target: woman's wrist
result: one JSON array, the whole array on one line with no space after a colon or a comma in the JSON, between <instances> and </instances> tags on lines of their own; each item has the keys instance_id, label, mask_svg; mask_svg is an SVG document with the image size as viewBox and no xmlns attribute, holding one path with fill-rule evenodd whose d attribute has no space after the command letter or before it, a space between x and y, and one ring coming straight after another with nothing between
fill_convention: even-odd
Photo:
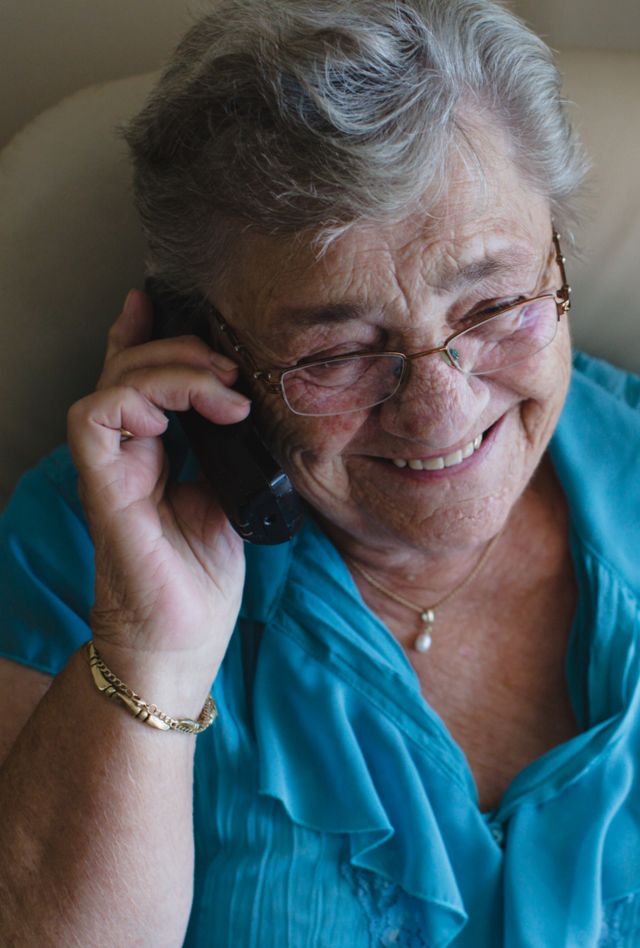
<instances>
[{"instance_id":1,"label":"woman's wrist","mask_svg":"<svg viewBox=\"0 0 640 948\"><path fill-rule=\"evenodd\" d=\"M217 716L217 709L212 697L208 695L198 717L176 718L161 709L153 702L147 702L116 675L104 662L93 641L89 640L86 644L88 660L93 681L98 691L113 701L139 721L157 730L166 731L171 730L192 735L200 733L210 726Z\"/></svg>"},{"instance_id":2,"label":"woman's wrist","mask_svg":"<svg viewBox=\"0 0 640 948\"><path fill-rule=\"evenodd\" d=\"M220 663L209 649L207 654L195 654L186 650L182 652L142 650L117 644L94 633L92 640L101 662L117 680L148 705L157 707L170 717L197 720L202 710L218 671ZM90 661L87 648L83 646L83 657L87 667L87 674L91 677Z\"/></svg>"}]
</instances>

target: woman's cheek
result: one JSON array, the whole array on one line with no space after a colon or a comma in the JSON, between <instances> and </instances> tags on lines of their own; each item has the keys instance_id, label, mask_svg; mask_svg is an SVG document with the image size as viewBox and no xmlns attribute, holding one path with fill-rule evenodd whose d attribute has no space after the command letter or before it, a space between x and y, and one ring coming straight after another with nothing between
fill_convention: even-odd
<instances>
[{"instance_id":1,"label":"woman's cheek","mask_svg":"<svg viewBox=\"0 0 640 948\"><path fill-rule=\"evenodd\" d=\"M283 403L275 406L269 398L254 406L257 426L269 449L284 469L294 473L296 469L316 464L332 466L342 462L342 455L362 425L362 419L357 413L331 417L313 417L296 415L289 411Z\"/></svg>"},{"instance_id":2,"label":"woman's cheek","mask_svg":"<svg viewBox=\"0 0 640 948\"><path fill-rule=\"evenodd\" d=\"M561 338L555 340L553 348L548 350L539 370L532 375L530 383L523 386L524 398L521 409L521 420L529 448L540 454L545 450L555 428L567 395L571 374L571 353L568 335L565 330Z\"/></svg>"}]
</instances>

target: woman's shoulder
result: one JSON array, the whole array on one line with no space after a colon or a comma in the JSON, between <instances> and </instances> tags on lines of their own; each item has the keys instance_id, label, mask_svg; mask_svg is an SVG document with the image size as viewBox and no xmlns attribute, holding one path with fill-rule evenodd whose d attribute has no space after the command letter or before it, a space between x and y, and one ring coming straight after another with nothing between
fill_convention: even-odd
<instances>
[{"instance_id":1,"label":"woman's shoulder","mask_svg":"<svg viewBox=\"0 0 640 948\"><path fill-rule=\"evenodd\" d=\"M608 478L614 471L618 477L634 479L637 446L640 435L640 376L602 360L579 352L574 355L572 376L568 394L552 444L552 453L565 453L570 462L582 464L582 479L598 485L600 477Z\"/></svg>"},{"instance_id":2,"label":"woman's shoulder","mask_svg":"<svg viewBox=\"0 0 640 948\"><path fill-rule=\"evenodd\" d=\"M640 409L640 375L612 364L600 358L578 351L573 356L574 378L584 380L601 389L603 396L609 395L617 399L622 403L633 409Z\"/></svg>"},{"instance_id":3,"label":"woman's shoulder","mask_svg":"<svg viewBox=\"0 0 640 948\"><path fill-rule=\"evenodd\" d=\"M568 397L550 446L550 453L569 504L572 527L585 557L595 555L599 563L640 596L640 561L638 557L638 538L640 534L640 480L638 473L640 434L640 379L637 375L579 352L574 358L574 366Z\"/></svg>"},{"instance_id":4,"label":"woman's shoulder","mask_svg":"<svg viewBox=\"0 0 640 948\"><path fill-rule=\"evenodd\" d=\"M0 518L0 601L2 605L2 619L0 623L0 655L50 674L57 674L73 651L90 636L88 621L93 595L93 548L77 492L77 475L67 446L60 446L22 477Z\"/></svg>"}]
</instances>

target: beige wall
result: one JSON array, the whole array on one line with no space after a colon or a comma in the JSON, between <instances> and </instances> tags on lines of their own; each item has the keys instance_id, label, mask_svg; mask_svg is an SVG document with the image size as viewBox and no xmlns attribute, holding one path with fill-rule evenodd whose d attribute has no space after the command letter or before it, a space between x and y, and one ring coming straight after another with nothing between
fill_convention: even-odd
<instances>
[{"instance_id":1,"label":"beige wall","mask_svg":"<svg viewBox=\"0 0 640 948\"><path fill-rule=\"evenodd\" d=\"M0 0L0 147L28 120L64 96L91 83L147 71L157 67L167 55L194 15L208 6L208 0ZM512 5L555 46L587 46L640 49L640 1L635 0L512 0Z\"/></svg>"},{"instance_id":2,"label":"beige wall","mask_svg":"<svg viewBox=\"0 0 640 948\"><path fill-rule=\"evenodd\" d=\"M571 47L604 48L640 51L640 2L636 0L512 0L510 5L541 35L553 46L563 48Z\"/></svg>"},{"instance_id":3,"label":"beige wall","mask_svg":"<svg viewBox=\"0 0 640 948\"><path fill-rule=\"evenodd\" d=\"M93 83L149 71L157 67L167 56L189 22L189 8L198 10L198 2L183 0L0 0L0 147L27 121L48 106L76 90Z\"/></svg>"}]
</instances>

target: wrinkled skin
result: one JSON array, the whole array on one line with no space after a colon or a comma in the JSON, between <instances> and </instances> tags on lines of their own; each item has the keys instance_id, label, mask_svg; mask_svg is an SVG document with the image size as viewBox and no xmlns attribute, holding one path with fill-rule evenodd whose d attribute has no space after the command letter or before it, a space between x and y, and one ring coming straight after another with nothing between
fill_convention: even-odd
<instances>
[{"instance_id":1,"label":"wrinkled skin","mask_svg":"<svg viewBox=\"0 0 640 948\"><path fill-rule=\"evenodd\" d=\"M465 377L434 355L413 363L409 382L393 399L374 409L331 418L309 418L292 415L280 398L256 387L254 398L271 445L296 485L346 554L402 575L419 573L422 563L434 589L453 584L507 520L540 462L561 410L569 381L570 349L567 321L562 319L554 342L532 360L490 377ZM418 212L396 225L355 228L333 244L325 257L317 261L309 249L290 253L290 246L253 235L243 239L225 287L214 294L213 302L248 345L260 366L288 365L305 356L369 348L414 352L440 344L466 317L491 303L558 289L562 281L553 254L548 203L524 184L511 163L494 151L484 161L485 181L461 164L446 199L430 216ZM387 459L441 456L465 444L503 418L489 451L465 470L419 474L392 466ZM301 325L293 309L340 303L362 307L362 317L337 324ZM497 273L457 286L450 280L461 267L486 255L499 259Z\"/></svg>"}]
</instances>

